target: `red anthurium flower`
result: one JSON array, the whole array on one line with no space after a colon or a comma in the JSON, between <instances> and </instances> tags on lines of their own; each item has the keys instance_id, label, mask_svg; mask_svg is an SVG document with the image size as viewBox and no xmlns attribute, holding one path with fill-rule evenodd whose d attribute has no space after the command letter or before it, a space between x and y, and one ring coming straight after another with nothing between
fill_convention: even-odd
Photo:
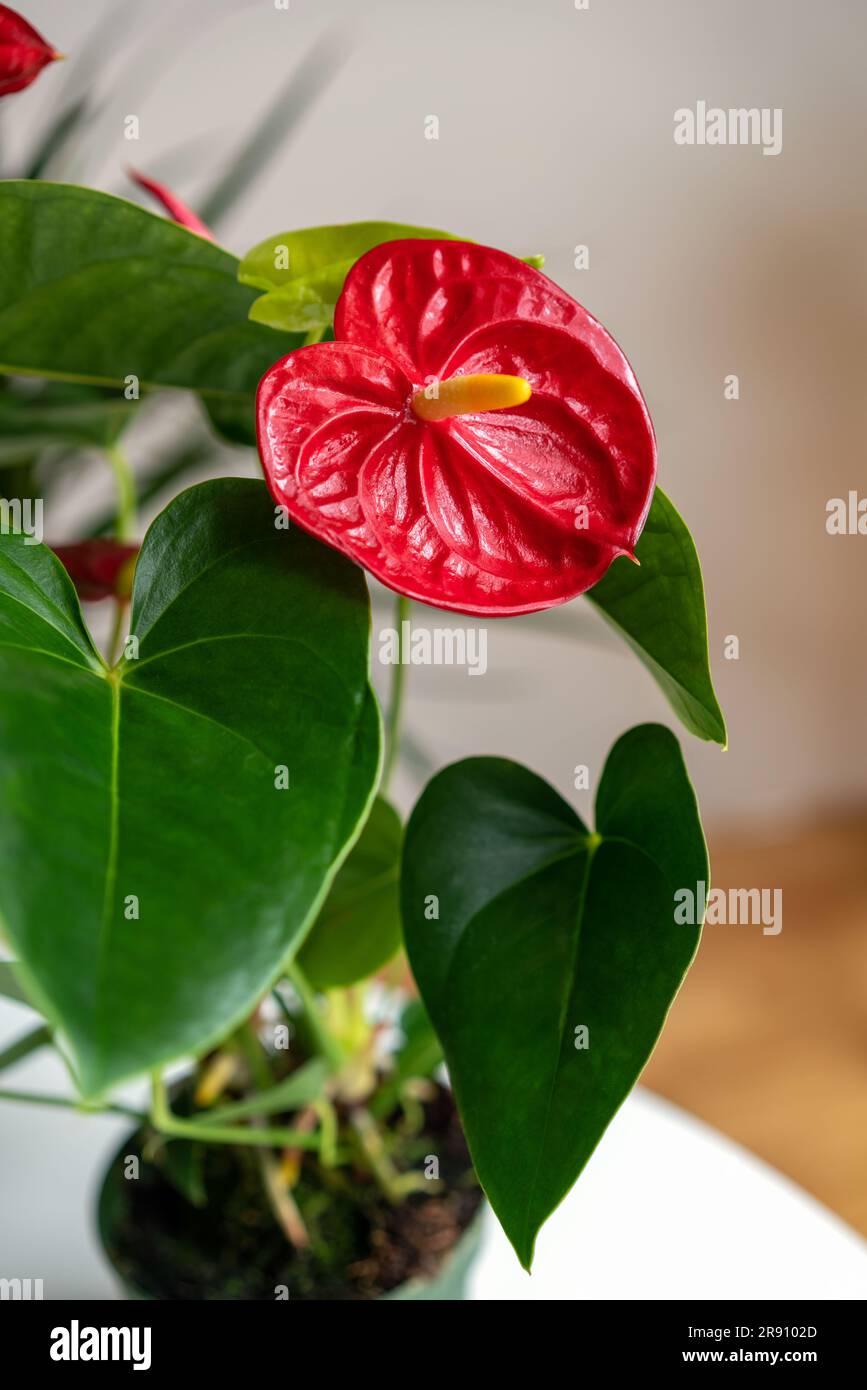
<instances>
[{"instance_id":1,"label":"red anthurium flower","mask_svg":"<svg viewBox=\"0 0 867 1390\"><path fill-rule=\"evenodd\" d=\"M47 64L61 57L18 13L4 5L0 4L0 97L20 91L30 85Z\"/></svg>"},{"instance_id":2,"label":"red anthurium flower","mask_svg":"<svg viewBox=\"0 0 867 1390\"><path fill-rule=\"evenodd\" d=\"M258 401L259 448L270 490L296 523L356 560L391 589L439 607L492 617L534 611L566 601L597 583L615 557L632 553L649 508L657 465L652 423L629 363L604 328L546 276L503 252L472 244L434 240L400 240L375 247L352 267L336 308L334 342L303 347L274 365L260 383Z\"/></svg>"},{"instance_id":3,"label":"red anthurium flower","mask_svg":"<svg viewBox=\"0 0 867 1390\"><path fill-rule=\"evenodd\" d=\"M166 187L133 169L129 169L128 172L133 181L156 198L172 220L210 241L214 240L213 233L186 204Z\"/></svg>"},{"instance_id":4,"label":"red anthurium flower","mask_svg":"<svg viewBox=\"0 0 867 1390\"><path fill-rule=\"evenodd\" d=\"M53 547L54 552L64 565L80 597L88 602L112 597L122 600L129 598L132 588L132 578L139 547L105 539L96 539L64 546Z\"/></svg>"}]
</instances>

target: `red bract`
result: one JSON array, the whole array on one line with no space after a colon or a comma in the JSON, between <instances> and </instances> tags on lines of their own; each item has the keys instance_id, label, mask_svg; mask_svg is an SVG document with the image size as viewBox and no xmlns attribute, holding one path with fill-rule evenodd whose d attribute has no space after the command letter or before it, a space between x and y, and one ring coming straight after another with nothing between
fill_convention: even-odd
<instances>
[{"instance_id":1,"label":"red bract","mask_svg":"<svg viewBox=\"0 0 867 1390\"><path fill-rule=\"evenodd\" d=\"M172 220L210 241L214 240L214 234L186 204L166 187L133 169L129 169L128 173L134 182L157 199Z\"/></svg>"},{"instance_id":2,"label":"red bract","mask_svg":"<svg viewBox=\"0 0 867 1390\"><path fill-rule=\"evenodd\" d=\"M87 601L96 601L111 597L126 600L131 592L133 571L139 547L110 540L95 539L65 546L53 547L54 552L64 565L80 597Z\"/></svg>"},{"instance_id":3,"label":"red bract","mask_svg":"<svg viewBox=\"0 0 867 1390\"><path fill-rule=\"evenodd\" d=\"M649 508L657 465L652 423L630 366L606 330L546 276L501 251L454 241L402 240L381 245L362 257L350 271L335 313L335 342L302 347L272 367L260 383L258 402L259 447L271 492L296 523L356 560L391 589L439 607L488 616L534 611L566 601L598 582L616 556L632 553Z\"/></svg>"},{"instance_id":4,"label":"red bract","mask_svg":"<svg viewBox=\"0 0 867 1390\"><path fill-rule=\"evenodd\" d=\"M46 65L61 56L16 12L0 3L0 97L20 91L30 85Z\"/></svg>"}]
</instances>

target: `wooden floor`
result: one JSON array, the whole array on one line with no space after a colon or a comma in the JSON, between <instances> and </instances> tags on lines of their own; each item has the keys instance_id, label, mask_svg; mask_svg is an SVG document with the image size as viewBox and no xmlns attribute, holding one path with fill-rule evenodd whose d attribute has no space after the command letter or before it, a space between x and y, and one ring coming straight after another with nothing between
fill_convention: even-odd
<instances>
[{"instance_id":1,"label":"wooden floor","mask_svg":"<svg viewBox=\"0 0 867 1390\"><path fill-rule=\"evenodd\" d=\"M716 887L777 887L783 890L782 930L778 936L763 936L761 926L706 925L700 953L672 1010L666 1031L643 1077L644 1084L701 1117L797 1181L857 1229L867 1234L867 819L867 815L821 825L771 841L743 843L720 837L710 845Z\"/></svg>"}]
</instances>

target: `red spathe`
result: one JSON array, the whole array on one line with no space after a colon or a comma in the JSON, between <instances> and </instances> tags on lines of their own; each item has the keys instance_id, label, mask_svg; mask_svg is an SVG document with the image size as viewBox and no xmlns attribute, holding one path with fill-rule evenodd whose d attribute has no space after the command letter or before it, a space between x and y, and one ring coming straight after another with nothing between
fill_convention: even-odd
<instances>
[{"instance_id":1,"label":"red spathe","mask_svg":"<svg viewBox=\"0 0 867 1390\"><path fill-rule=\"evenodd\" d=\"M425 603L474 615L503 616L553 607L585 591L599 580L615 557L633 551L649 508L657 468L653 427L631 367L606 330L546 276L506 253L472 244L438 240L401 240L381 245L363 256L350 271L335 312L335 342L300 348L271 368L260 383L257 412L260 453L271 492L296 523L354 559L390 588ZM433 421L419 419L411 407L413 393L435 382L481 372L523 377L532 386L531 398L522 405Z\"/></svg>"}]
</instances>

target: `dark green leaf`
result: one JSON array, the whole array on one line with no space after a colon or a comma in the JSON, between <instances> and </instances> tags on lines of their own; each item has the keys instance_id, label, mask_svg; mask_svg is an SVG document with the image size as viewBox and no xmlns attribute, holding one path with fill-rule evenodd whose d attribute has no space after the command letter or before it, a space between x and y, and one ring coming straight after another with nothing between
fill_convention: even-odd
<instances>
[{"instance_id":1,"label":"dark green leaf","mask_svg":"<svg viewBox=\"0 0 867 1390\"><path fill-rule=\"evenodd\" d=\"M256 294L238 283L236 258L167 219L107 194L63 184L9 182L0 185L0 370L122 387L127 377L136 376L141 384L183 387L229 404L250 405L260 377L273 362L300 344L301 339L248 322L248 313Z\"/></svg>"},{"instance_id":2,"label":"dark green leaf","mask_svg":"<svg viewBox=\"0 0 867 1390\"><path fill-rule=\"evenodd\" d=\"M82 448L107 448L116 443L123 431L135 416L138 403L126 400L121 393L112 394L98 387L62 382L43 382L34 390L8 387L0 392L0 462L19 455L22 447L36 451L57 443Z\"/></svg>"},{"instance_id":3,"label":"dark green leaf","mask_svg":"<svg viewBox=\"0 0 867 1390\"><path fill-rule=\"evenodd\" d=\"M0 1052L0 1072L4 1071L43 1047L50 1045L52 1041L51 1029L45 1024L38 1026L25 1035L19 1038Z\"/></svg>"},{"instance_id":4,"label":"dark green leaf","mask_svg":"<svg viewBox=\"0 0 867 1390\"><path fill-rule=\"evenodd\" d=\"M646 524L635 551L641 566L619 558L586 596L624 637L654 677L685 727L698 737L726 745L725 722L714 691L709 665L704 589L698 557L690 533L672 503L657 486Z\"/></svg>"},{"instance_id":5,"label":"dark green leaf","mask_svg":"<svg viewBox=\"0 0 867 1390\"><path fill-rule=\"evenodd\" d=\"M359 839L335 880L325 904L299 955L299 964L311 985L320 990L348 986L371 975L395 955L401 944L398 884L402 826L398 815L386 800L377 798Z\"/></svg>"},{"instance_id":6,"label":"dark green leaf","mask_svg":"<svg viewBox=\"0 0 867 1390\"><path fill-rule=\"evenodd\" d=\"M50 163L70 140L73 135L84 126L92 110L90 98L85 95L74 100L51 124L41 138L24 173L27 179L41 179Z\"/></svg>"},{"instance_id":7,"label":"dark green leaf","mask_svg":"<svg viewBox=\"0 0 867 1390\"><path fill-rule=\"evenodd\" d=\"M368 678L369 608L363 576L354 565L298 530L278 531L264 484L225 478L190 489L174 501L149 530L137 565L131 623L140 647L109 674L92 646L66 573L50 552L11 535L0 537L0 917L49 1020L63 1027L84 1094L95 1097L118 1080L211 1045L245 1017L303 939L368 809L379 765L380 720Z\"/></svg>"},{"instance_id":8,"label":"dark green leaf","mask_svg":"<svg viewBox=\"0 0 867 1390\"><path fill-rule=\"evenodd\" d=\"M441 1041L474 1162L482 1184L524 1267L530 1267L537 1230L569 1190L648 1059L698 942L700 926L676 924L674 891L708 881L707 856L695 800L675 737L661 726L647 725L632 730L613 747L597 793L597 832L590 834L575 813L547 783L517 764L494 758L473 758L449 767L430 782L408 823L403 861L401 898L406 944L417 983ZM581 1026L589 1030L587 1049L577 1047Z\"/></svg>"}]
</instances>

